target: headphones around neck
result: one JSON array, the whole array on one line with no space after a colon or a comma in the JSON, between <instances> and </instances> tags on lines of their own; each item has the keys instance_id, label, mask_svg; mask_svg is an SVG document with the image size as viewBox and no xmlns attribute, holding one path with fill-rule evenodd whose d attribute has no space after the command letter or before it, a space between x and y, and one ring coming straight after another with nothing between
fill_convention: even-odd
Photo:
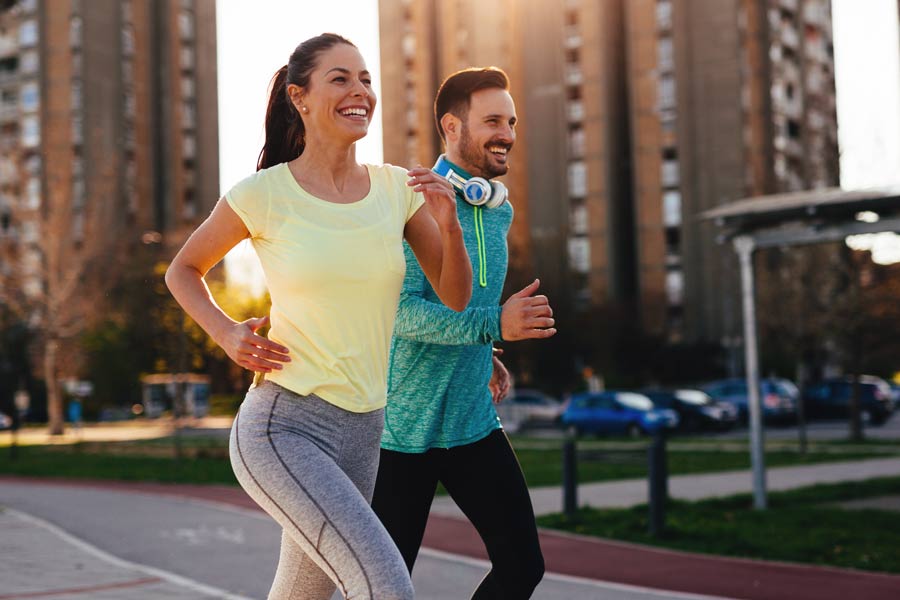
<instances>
[{"instance_id":1,"label":"headphones around neck","mask_svg":"<svg viewBox=\"0 0 900 600\"><path fill-rule=\"evenodd\" d=\"M474 206L483 206L489 209L496 208L504 204L507 200L508 192L506 187L502 182L489 180L481 177L472 177L467 179L456 171L443 153L438 159L432 171L446 178L467 203Z\"/></svg>"}]
</instances>

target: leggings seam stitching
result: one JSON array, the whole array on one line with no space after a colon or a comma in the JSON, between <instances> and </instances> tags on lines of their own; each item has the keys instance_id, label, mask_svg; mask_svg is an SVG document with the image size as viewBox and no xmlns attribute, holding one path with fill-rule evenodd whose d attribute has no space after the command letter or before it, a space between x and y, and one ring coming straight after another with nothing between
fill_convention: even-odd
<instances>
[{"instance_id":1,"label":"leggings seam stitching","mask_svg":"<svg viewBox=\"0 0 900 600\"><path fill-rule=\"evenodd\" d=\"M242 452L239 440L239 431L238 422L240 415L240 410L236 416L235 431L235 441L238 454L245 470L261 492L287 519L307 542L312 546L312 541L303 531L283 507L269 494L256 478L253 474ZM320 553L320 556L332 571L340 586L343 593L346 597L347 589L333 565ZM269 423L271 422L271 416L274 411L275 402L273 399L272 409L270 410ZM271 439L269 436L269 427L267 424L267 435L271 446ZM276 394L276 401L279 394Z\"/></svg>"},{"instance_id":2,"label":"leggings seam stitching","mask_svg":"<svg viewBox=\"0 0 900 600\"><path fill-rule=\"evenodd\" d=\"M327 524L329 524L344 543L356 561L364 577L370 598L372 596L372 585L364 565L356 551L341 532L331 520L327 512L322 508L318 502L300 482L290 469L275 446L271 436L271 420L278 400L281 394L279 393L274 396L266 432L269 443L276 457L289 476L307 497L322 514Z\"/></svg>"}]
</instances>

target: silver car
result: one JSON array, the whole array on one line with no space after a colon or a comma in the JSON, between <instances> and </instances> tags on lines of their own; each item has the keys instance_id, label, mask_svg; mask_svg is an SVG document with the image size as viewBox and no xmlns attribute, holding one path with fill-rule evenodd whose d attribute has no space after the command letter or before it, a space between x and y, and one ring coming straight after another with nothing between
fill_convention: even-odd
<instances>
[{"instance_id":1,"label":"silver car","mask_svg":"<svg viewBox=\"0 0 900 600\"><path fill-rule=\"evenodd\" d=\"M551 426L557 424L564 406L554 398L538 390L526 389L517 389L508 397L495 407L504 429L508 432L513 433L525 427L540 426Z\"/></svg>"}]
</instances>

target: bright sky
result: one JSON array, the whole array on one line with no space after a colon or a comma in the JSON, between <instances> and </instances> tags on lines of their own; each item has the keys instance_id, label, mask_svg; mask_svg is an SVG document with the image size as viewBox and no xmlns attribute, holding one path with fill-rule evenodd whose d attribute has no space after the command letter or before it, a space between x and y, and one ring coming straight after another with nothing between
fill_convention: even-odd
<instances>
[{"instance_id":1,"label":"bright sky","mask_svg":"<svg viewBox=\"0 0 900 600\"><path fill-rule=\"evenodd\" d=\"M353 0L349 2L320 2L289 0L217 0L218 21L220 185L223 192L254 171L262 140L269 79L301 41L328 30L351 39L360 49L373 76L375 91L380 94L377 0ZM900 42L898 38L897 0L832 0L842 187L853 188L900 184ZM262 291L253 249L244 243L228 256L229 276L235 280L252 282L254 291ZM358 144L357 157L360 161L376 163L382 162L381 113L377 109L367 137ZM854 247L874 245L875 258L884 262L900 261L900 237L885 234L854 241Z\"/></svg>"},{"instance_id":2,"label":"bright sky","mask_svg":"<svg viewBox=\"0 0 900 600\"><path fill-rule=\"evenodd\" d=\"M340 2L319 2L292 0L217 0L220 174L220 188L222 194L240 180L254 172L258 155L264 140L263 127L268 97L268 85L275 71L286 63L298 43L325 32L335 32L351 40L360 50L373 77L373 88L380 99L380 74L377 0L356 0ZM252 248L243 242L226 258L229 280L248 284L255 293L262 293L261 271ZM367 137L357 143L357 159L362 162L382 163L381 111L377 106Z\"/></svg>"}]
</instances>

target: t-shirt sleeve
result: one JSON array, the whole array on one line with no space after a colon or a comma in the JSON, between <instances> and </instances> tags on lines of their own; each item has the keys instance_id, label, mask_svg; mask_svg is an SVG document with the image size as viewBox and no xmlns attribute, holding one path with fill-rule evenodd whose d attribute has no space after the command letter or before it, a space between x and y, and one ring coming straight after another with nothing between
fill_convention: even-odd
<instances>
[{"instance_id":1,"label":"t-shirt sleeve","mask_svg":"<svg viewBox=\"0 0 900 600\"><path fill-rule=\"evenodd\" d=\"M412 188L406 185L406 213L405 222L408 222L419 209L423 206L425 202L423 194L419 192L414 192Z\"/></svg>"},{"instance_id":2,"label":"t-shirt sleeve","mask_svg":"<svg viewBox=\"0 0 900 600\"><path fill-rule=\"evenodd\" d=\"M229 205L241 219L247 228L251 237L261 237L266 229L270 207L270 195L262 177L263 170L244 179L236 184L225 194L225 198Z\"/></svg>"}]
</instances>

